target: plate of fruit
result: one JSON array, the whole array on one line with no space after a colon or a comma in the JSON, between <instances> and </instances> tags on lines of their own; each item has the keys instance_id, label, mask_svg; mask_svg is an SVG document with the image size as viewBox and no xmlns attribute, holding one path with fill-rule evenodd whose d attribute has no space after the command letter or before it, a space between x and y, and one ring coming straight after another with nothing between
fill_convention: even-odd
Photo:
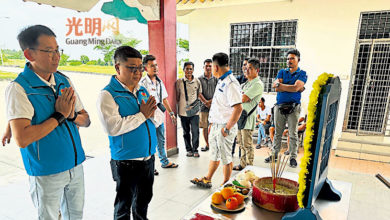
<instances>
[{"instance_id":1,"label":"plate of fruit","mask_svg":"<svg viewBox=\"0 0 390 220\"><path fill-rule=\"evenodd\" d=\"M216 192L214 193L211 198L211 207L215 210L222 212L235 213L243 211L245 208L245 204L244 202L245 196L240 193L235 191L236 190L232 187L226 187L221 190L222 191Z\"/></svg>"},{"instance_id":2,"label":"plate of fruit","mask_svg":"<svg viewBox=\"0 0 390 220\"><path fill-rule=\"evenodd\" d=\"M241 187L240 185L236 185L232 183L227 183L229 184L225 184L224 187L225 188L229 187L233 188L234 191L239 193L243 195L245 200L246 198L247 200L250 190L250 188Z\"/></svg>"}]
</instances>

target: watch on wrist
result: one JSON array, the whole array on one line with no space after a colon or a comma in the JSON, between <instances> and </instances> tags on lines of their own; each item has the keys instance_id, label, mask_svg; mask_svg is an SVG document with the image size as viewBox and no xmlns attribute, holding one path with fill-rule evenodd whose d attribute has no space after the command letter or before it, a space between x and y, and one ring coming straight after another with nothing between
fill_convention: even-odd
<instances>
[{"instance_id":1,"label":"watch on wrist","mask_svg":"<svg viewBox=\"0 0 390 220\"><path fill-rule=\"evenodd\" d=\"M280 82L277 82L275 86L276 86L277 89L280 85Z\"/></svg>"},{"instance_id":2,"label":"watch on wrist","mask_svg":"<svg viewBox=\"0 0 390 220\"><path fill-rule=\"evenodd\" d=\"M71 121L73 121L71 122L75 121L78 115L77 111L76 113L75 111L74 116L73 118L69 118L66 120Z\"/></svg>"},{"instance_id":3,"label":"watch on wrist","mask_svg":"<svg viewBox=\"0 0 390 220\"><path fill-rule=\"evenodd\" d=\"M173 111L169 113L171 116L175 114L174 113Z\"/></svg>"},{"instance_id":4,"label":"watch on wrist","mask_svg":"<svg viewBox=\"0 0 390 220\"><path fill-rule=\"evenodd\" d=\"M63 124L63 122L67 119L59 112L55 112L49 117L56 119L59 125Z\"/></svg>"},{"instance_id":5,"label":"watch on wrist","mask_svg":"<svg viewBox=\"0 0 390 220\"><path fill-rule=\"evenodd\" d=\"M225 126L224 131L225 133L229 135L230 132L229 129L228 130Z\"/></svg>"}]
</instances>

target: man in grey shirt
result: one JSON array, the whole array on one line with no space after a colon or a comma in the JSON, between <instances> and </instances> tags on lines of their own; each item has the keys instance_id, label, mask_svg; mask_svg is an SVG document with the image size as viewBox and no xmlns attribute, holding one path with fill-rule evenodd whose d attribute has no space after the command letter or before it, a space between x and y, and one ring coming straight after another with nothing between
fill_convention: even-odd
<instances>
[{"instance_id":1,"label":"man in grey shirt","mask_svg":"<svg viewBox=\"0 0 390 220\"><path fill-rule=\"evenodd\" d=\"M204 62L204 75L198 78L201 84L202 89L202 93L199 94L199 99L201 100L202 104L200 114L200 120L199 127L203 129L203 135L206 143L205 147L201 148L202 151L208 151L209 149L208 136L208 129L209 125L208 118L212 100L218 80L214 77L212 75L212 60L207 58Z\"/></svg>"},{"instance_id":2,"label":"man in grey shirt","mask_svg":"<svg viewBox=\"0 0 390 220\"><path fill-rule=\"evenodd\" d=\"M176 95L178 108L178 112L181 122L183 129L183 136L187 152L186 157L199 157L198 149L199 143L199 112L197 112L193 115L187 115L187 108L197 100L200 93L202 93L202 89L199 80L193 76L194 66L193 62L185 62L183 68L185 74L184 78L176 80Z\"/></svg>"}]
</instances>

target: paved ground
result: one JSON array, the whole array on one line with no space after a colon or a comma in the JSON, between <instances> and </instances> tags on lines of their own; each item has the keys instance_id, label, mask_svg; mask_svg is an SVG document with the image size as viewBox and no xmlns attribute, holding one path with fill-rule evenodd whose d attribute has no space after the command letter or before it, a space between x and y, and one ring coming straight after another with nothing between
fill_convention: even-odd
<instances>
[{"instance_id":1,"label":"paved ground","mask_svg":"<svg viewBox=\"0 0 390 220\"><path fill-rule=\"evenodd\" d=\"M95 157L84 162L86 191L85 219L112 219L114 192L114 186L108 164L109 159L108 142L96 114L96 95L109 80L109 76L72 73L65 73L71 78L80 94L86 110L90 113L92 124L89 128L80 130L84 147L86 154ZM154 195L149 210L149 218L162 220L180 219L196 205L216 189L222 181L222 168L218 169L213 180L214 186L208 190L195 188L189 181L195 176L199 177L206 174L208 163L208 153L201 153L201 158L186 158L181 130L179 126L178 135L178 141L180 153L171 157L171 160L180 164L178 169L166 169L158 168L160 175L155 178ZM390 218L390 190L375 178L373 174L380 172L390 177L390 164L379 163L332 157L330 165L329 178L352 183L352 188L348 219L375 219L384 220ZM28 193L28 181L22 165L19 149L13 143L4 148L0 146L0 219L35 219L35 211ZM9 82L0 80L0 132L1 134L6 124L4 100L4 90ZM266 149L255 150L255 166L268 167L263 161L266 154ZM18 69L1 67L0 70L11 71L19 71ZM298 172L299 169L287 168L288 172ZM159 167L161 163L157 162L155 166ZM204 145L202 137L200 146ZM237 154L234 159L238 163Z\"/></svg>"}]
</instances>

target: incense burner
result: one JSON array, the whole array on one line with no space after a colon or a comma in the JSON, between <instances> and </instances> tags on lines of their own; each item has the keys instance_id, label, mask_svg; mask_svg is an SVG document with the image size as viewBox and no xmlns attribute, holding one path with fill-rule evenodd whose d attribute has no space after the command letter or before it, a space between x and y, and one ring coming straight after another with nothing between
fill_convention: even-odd
<instances>
[{"instance_id":1,"label":"incense burner","mask_svg":"<svg viewBox=\"0 0 390 220\"><path fill-rule=\"evenodd\" d=\"M272 177L266 177L255 180L253 185L252 200L254 204L265 209L276 212L291 212L295 211L299 208L297 200L298 184L296 181L291 180L283 178L277 178L276 187L275 193L273 190L273 186Z\"/></svg>"}]
</instances>

